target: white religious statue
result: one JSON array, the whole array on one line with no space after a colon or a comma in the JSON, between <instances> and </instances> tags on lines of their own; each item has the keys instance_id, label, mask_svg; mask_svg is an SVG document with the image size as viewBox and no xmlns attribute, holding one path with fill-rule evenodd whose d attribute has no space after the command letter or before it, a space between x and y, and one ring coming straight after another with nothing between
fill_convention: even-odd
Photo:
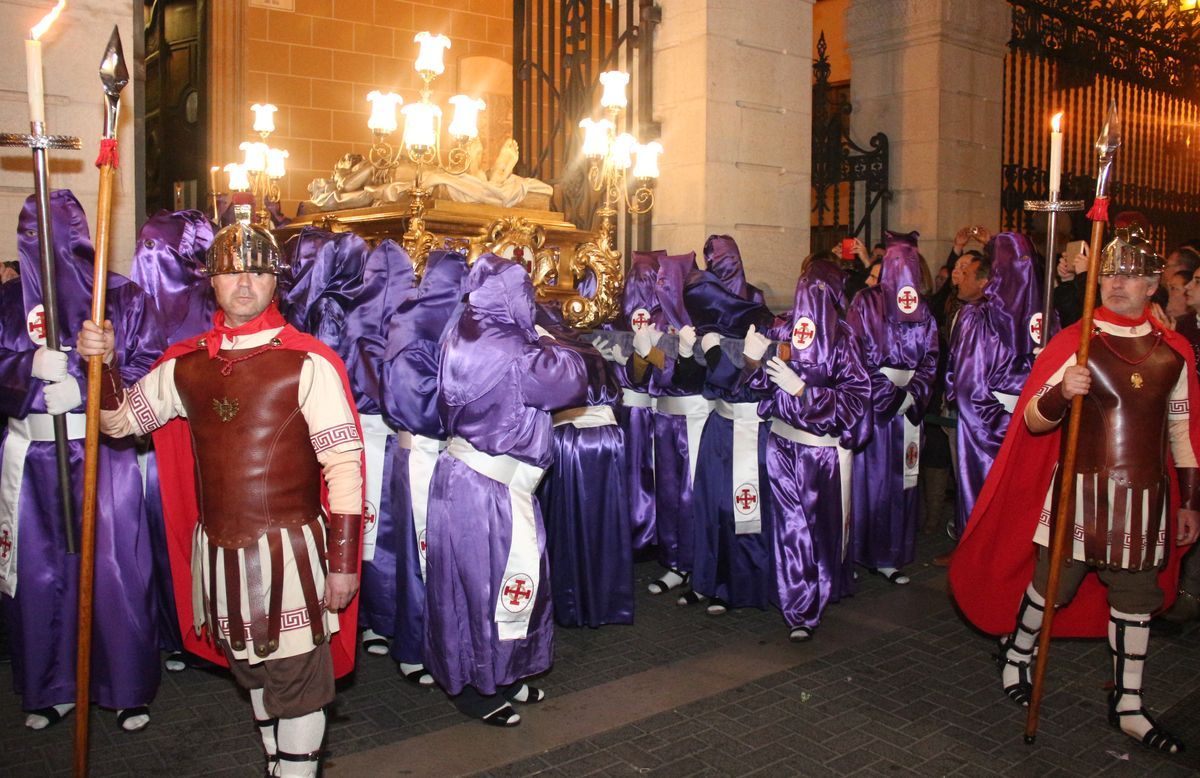
<instances>
[{"instance_id":1,"label":"white religious statue","mask_svg":"<svg viewBox=\"0 0 1200 778\"><path fill-rule=\"evenodd\" d=\"M503 143L489 172L482 168L482 144L476 136L467 144L468 164L465 172L454 175L433 168L422 171L422 186L433 191L435 197L466 203L479 203L504 207L547 208L554 188L542 181L512 174L519 157L518 145L511 137ZM389 183L378 185L369 184L373 167L359 155L348 154L339 161L331 182L327 179L316 179L310 184L311 202L320 210L325 211L395 202L401 199L413 188L416 171L415 166L403 164L395 169Z\"/></svg>"}]
</instances>

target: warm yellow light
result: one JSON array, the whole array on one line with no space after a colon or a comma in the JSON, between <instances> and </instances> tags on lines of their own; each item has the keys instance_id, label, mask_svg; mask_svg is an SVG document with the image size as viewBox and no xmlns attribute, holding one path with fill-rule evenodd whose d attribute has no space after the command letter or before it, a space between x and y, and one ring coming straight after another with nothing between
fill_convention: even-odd
<instances>
[{"instance_id":1,"label":"warm yellow light","mask_svg":"<svg viewBox=\"0 0 1200 778\"><path fill-rule=\"evenodd\" d=\"M259 104L255 103L250 107L255 116L253 131L260 133L271 133L275 131L274 115L277 110L276 106L269 104Z\"/></svg>"},{"instance_id":2,"label":"warm yellow light","mask_svg":"<svg viewBox=\"0 0 1200 778\"><path fill-rule=\"evenodd\" d=\"M1060 111L1053 116L1051 120L1051 131L1056 133L1061 132L1061 122L1065 112Z\"/></svg>"},{"instance_id":3,"label":"warm yellow light","mask_svg":"<svg viewBox=\"0 0 1200 778\"><path fill-rule=\"evenodd\" d=\"M1180 0L1179 7L1181 11L1196 11L1200 5L1199 0Z\"/></svg>"},{"instance_id":4,"label":"warm yellow light","mask_svg":"<svg viewBox=\"0 0 1200 778\"><path fill-rule=\"evenodd\" d=\"M635 161L632 175L636 178L659 178L658 156L662 154L663 148L659 142L653 141L646 144L638 144L634 146Z\"/></svg>"},{"instance_id":5,"label":"warm yellow light","mask_svg":"<svg viewBox=\"0 0 1200 778\"><path fill-rule=\"evenodd\" d=\"M603 87L603 91L600 103L603 108L623 108L627 107L626 87L630 79L629 74L619 71L610 71L600 74L599 78Z\"/></svg>"},{"instance_id":6,"label":"warm yellow light","mask_svg":"<svg viewBox=\"0 0 1200 778\"><path fill-rule=\"evenodd\" d=\"M478 137L478 115L486 106L482 99L472 98L466 95L455 95L448 100L454 107L454 113L448 131L452 137L467 139Z\"/></svg>"},{"instance_id":7,"label":"warm yellow light","mask_svg":"<svg viewBox=\"0 0 1200 778\"><path fill-rule=\"evenodd\" d=\"M53 9L49 12L31 29L30 36L32 40L39 40L48 30L65 7L67 0L58 0Z\"/></svg>"},{"instance_id":8,"label":"warm yellow light","mask_svg":"<svg viewBox=\"0 0 1200 778\"><path fill-rule=\"evenodd\" d=\"M444 51L450 48L451 42L449 38L441 34L435 35L427 31L423 31L416 34L413 41L419 44L420 48L414 67L418 72L439 75L444 72L444 65L443 61Z\"/></svg>"},{"instance_id":9,"label":"warm yellow light","mask_svg":"<svg viewBox=\"0 0 1200 778\"><path fill-rule=\"evenodd\" d=\"M247 172L242 165L235 163L231 163L224 166L224 170L228 175L230 191L246 191L250 189L250 184Z\"/></svg>"},{"instance_id":10,"label":"warm yellow light","mask_svg":"<svg viewBox=\"0 0 1200 778\"><path fill-rule=\"evenodd\" d=\"M420 148L435 146L437 137L436 122L441 116L441 109L436 105L421 102L407 105L402 109L405 119L403 141L406 146Z\"/></svg>"},{"instance_id":11,"label":"warm yellow light","mask_svg":"<svg viewBox=\"0 0 1200 778\"><path fill-rule=\"evenodd\" d=\"M586 118L579 123L579 127L584 130L584 139L582 151L585 156L592 157L602 157L607 154L609 143L609 136L613 128L613 123L606 118L598 121Z\"/></svg>"},{"instance_id":12,"label":"warm yellow light","mask_svg":"<svg viewBox=\"0 0 1200 778\"><path fill-rule=\"evenodd\" d=\"M267 165L267 152L268 148L265 143L257 142L244 142L239 145L239 149L244 152L244 159L241 166L248 172L261 172L265 170Z\"/></svg>"},{"instance_id":13,"label":"warm yellow light","mask_svg":"<svg viewBox=\"0 0 1200 778\"><path fill-rule=\"evenodd\" d=\"M628 169L632 164L632 155L634 148L637 144L636 138L632 135L628 133L622 133L615 138L612 145L612 162L613 166L619 169Z\"/></svg>"},{"instance_id":14,"label":"warm yellow light","mask_svg":"<svg viewBox=\"0 0 1200 778\"><path fill-rule=\"evenodd\" d=\"M394 132L398 126L396 114L396 107L404 102L398 94L391 92L383 93L375 89L366 96L372 106L372 110L367 127L373 131L388 134Z\"/></svg>"},{"instance_id":15,"label":"warm yellow light","mask_svg":"<svg viewBox=\"0 0 1200 778\"><path fill-rule=\"evenodd\" d=\"M288 151L280 149L270 148L267 151L266 171L267 177L275 179L281 178L286 174L285 165L285 160L289 155Z\"/></svg>"}]
</instances>

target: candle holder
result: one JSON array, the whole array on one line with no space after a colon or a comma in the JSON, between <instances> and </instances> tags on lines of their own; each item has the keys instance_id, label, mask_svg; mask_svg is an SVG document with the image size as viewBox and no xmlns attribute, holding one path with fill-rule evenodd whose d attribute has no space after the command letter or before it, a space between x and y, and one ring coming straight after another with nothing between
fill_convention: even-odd
<instances>
[{"instance_id":1,"label":"candle holder","mask_svg":"<svg viewBox=\"0 0 1200 778\"><path fill-rule=\"evenodd\" d=\"M273 226L268 203L278 203L281 199L279 183L286 174L286 160L290 154L285 150L270 147L266 142L275 129L274 120L275 106L270 104L261 105L256 103L250 107L255 116L253 130L262 140L242 142L238 147L243 153L243 162L226 164L223 169L228 175L228 193L233 201L250 204L253 208L255 224L269 229ZM210 170L210 183L215 221L220 222L220 215L217 211L217 199L220 194L217 190L216 173L221 169L214 165Z\"/></svg>"},{"instance_id":2,"label":"candle holder","mask_svg":"<svg viewBox=\"0 0 1200 778\"><path fill-rule=\"evenodd\" d=\"M1044 346L1048 339L1046 335L1050 327L1050 319L1053 309L1053 290L1056 271L1055 252L1055 240L1057 233L1058 213L1083 211L1086 203L1081 200L1058 200L1058 191L1051 191L1049 200L1028 200L1024 202L1024 210L1031 212L1044 212L1048 214L1047 235L1044 256L1045 260L1043 298L1041 330L1043 334L1039 338L1039 345ZM1093 278L1088 282L1094 282Z\"/></svg>"}]
</instances>

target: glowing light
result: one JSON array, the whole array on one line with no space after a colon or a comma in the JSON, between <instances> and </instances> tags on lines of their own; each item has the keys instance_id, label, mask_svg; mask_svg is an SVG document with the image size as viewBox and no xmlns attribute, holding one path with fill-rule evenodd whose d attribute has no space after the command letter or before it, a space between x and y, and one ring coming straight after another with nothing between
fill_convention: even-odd
<instances>
[{"instance_id":1,"label":"glowing light","mask_svg":"<svg viewBox=\"0 0 1200 778\"><path fill-rule=\"evenodd\" d=\"M419 44L420 48L414 67L418 72L439 75L444 72L444 51L450 48L451 42L449 38L441 34L435 35L427 31L423 31L416 34L413 41Z\"/></svg>"},{"instance_id":2,"label":"glowing light","mask_svg":"<svg viewBox=\"0 0 1200 778\"><path fill-rule=\"evenodd\" d=\"M65 7L67 0L58 0L53 9L49 12L31 29L30 36L32 40L40 40L41 36L46 33Z\"/></svg>"},{"instance_id":3,"label":"glowing light","mask_svg":"<svg viewBox=\"0 0 1200 778\"><path fill-rule=\"evenodd\" d=\"M383 93L375 89L366 96L372 106L372 110L367 127L373 131L388 134L394 132L398 126L396 114L396 107L404 102L398 94L391 92Z\"/></svg>"},{"instance_id":4,"label":"glowing light","mask_svg":"<svg viewBox=\"0 0 1200 778\"><path fill-rule=\"evenodd\" d=\"M635 160L633 174L634 178L658 178L660 173L658 163L658 157L663 153L663 147L657 140L646 144L638 144L634 146Z\"/></svg>"},{"instance_id":5,"label":"glowing light","mask_svg":"<svg viewBox=\"0 0 1200 778\"><path fill-rule=\"evenodd\" d=\"M625 108L628 102L625 91L630 78L629 74L619 71L609 71L601 74L599 78L604 90L600 101L601 107L609 109Z\"/></svg>"},{"instance_id":6,"label":"glowing light","mask_svg":"<svg viewBox=\"0 0 1200 778\"><path fill-rule=\"evenodd\" d=\"M251 106L251 110L255 115L253 130L260 133L271 133L275 131L274 115L277 110L276 106L269 104L261 105L256 103Z\"/></svg>"},{"instance_id":7,"label":"glowing light","mask_svg":"<svg viewBox=\"0 0 1200 778\"><path fill-rule=\"evenodd\" d=\"M449 101L455 109L448 131L452 137L468 139L478 136L478 114L486 107L485 102L481 99L472 98L466 95L454 95Z\"/></svg>"},{"instance_id":8,"label":"glowing light","mask_svg":"<svg viewBox=\"0 0 1200 778\"><path fill-rule=\"evenodd\" d=\"M614 127L611 121L604 119L598 121L586 118L579 123L579 127L584 130L583 155L590 157L602 157L607 153L609 144L609 136Z\"/></svg>"}]
</instances>

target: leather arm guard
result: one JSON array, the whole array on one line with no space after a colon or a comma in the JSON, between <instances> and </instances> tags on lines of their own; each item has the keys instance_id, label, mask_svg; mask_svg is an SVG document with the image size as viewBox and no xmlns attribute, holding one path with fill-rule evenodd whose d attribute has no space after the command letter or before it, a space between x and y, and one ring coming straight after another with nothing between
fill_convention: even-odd
<instances>
[{"instance_id":1,"label":"leather arm guard","mask_svg":"<svg viewBox=\"0 0 1200 778\"><path fill-rule=\"evenodd\" d=\"M356 574L358 568L358 563L361 553L360 547L362 518L361 514L346 514L334 513L329 516L327 524L327 560L328 572Z\"/></svg>"},{"instance_id":2,"label":"leather arm guard","mask_svg":"<svg viewBox=\"0 0 1200 778\"><path fill-rule=\"evenodd\" d=\"M1200 510L1200 468L1177 468L1177 473L1181 495L1180 509L1191 510Z\"/></svg>"},{"instance_id":3,"label":"leather arm guard","mask_svg":"<svg viewBox=\"0 0 1200 778\"><path fill-rule=\"evenodd\" d=\"M101 385L100 404L101 410L118 410L125 397L126 389L118 368L113 364L104 366L101 375Z\"/></svg>"},{"instance_id":4,"label":"leather arm guard","mask_svg":"<svg viewBox=\"0 0 1200 778\"><path fill-rule=\"evenodd\" d=\"M1066 399L1062 393L1062 383L1057 383L1037 399L1037 411L1045 420L1057 422L1061 420L1071 405L1071 401Z\"/></svg>"}]
</instances>

